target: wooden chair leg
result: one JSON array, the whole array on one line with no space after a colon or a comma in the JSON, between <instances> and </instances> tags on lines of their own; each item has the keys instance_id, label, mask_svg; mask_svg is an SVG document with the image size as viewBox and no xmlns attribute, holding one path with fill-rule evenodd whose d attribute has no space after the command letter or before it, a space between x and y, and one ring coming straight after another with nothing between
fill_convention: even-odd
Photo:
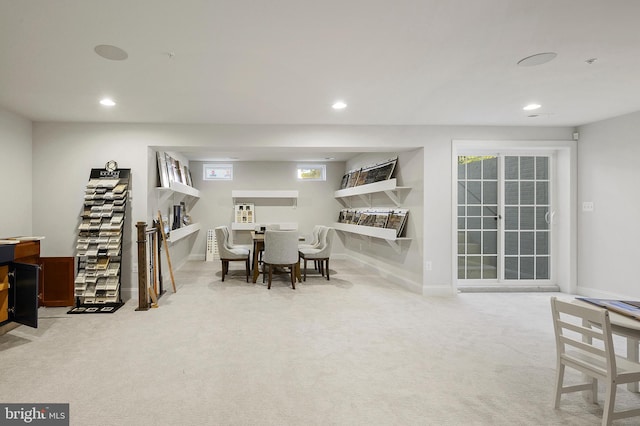
<instances>
[{"instance_id":1,"label":"wooden chair leg","mask_svg":"<svg viewBox=\"0 0 640 426\"><path fill-rule=\"evenodd\" d=\"M268 277L268 289L272 288L271 287L272 279L272 266L273 265L269 264Z\"/></svg>"},{"instance_id":2,"label":"wooden chair leg","mask_svg":"<svg viewBox=\"0 0 640 426\"><path fill-rule=\"evenodd\" d=\"M329 258L327 258L326 261L326 274L327 280L330 280L329 273Z\"/></svg>"},{"instance_id":3,"label":"wooden chair leg","mask_svg":"<svg viewBox=\"0 0 640 426\"><path fill-rule=\"evenodd\" d=\"M304 272L303 281L306 281L307 271L307 260L308 259L304 258Z\"/></svg>"},{"instance_id":4,"label":"wooden chair leg","mask_svg":"<svg viewBox=\"0 0 640 426\"><path fill-rule=\"evenodd\" d=\"M291 264L293 265L290 265L291 273L291 279L292 289L296 290L295 289L295 264Z\"/></svg>"},{"instance_id":5,"label":"wooden chair leg","mask_svg":"<svg viewBox=\"0 0 640 426\"><path fill-rule=\"evenodd\" d=\"M222 278L222 282L224 282L225 276L225 261L223 260L221 260Z\"/></svg>"},{"instance_id":6,"label":"wooden chair leg","mask_svg":"<svg viewBox=\"0 0 640 426\"><path fill-rule=\"evenodd\" d=\"M246 270L246 280L247 284L249 282L250 268L250 262L249 257L247 257L245 266Z\"/></svg>"}]
</instances>

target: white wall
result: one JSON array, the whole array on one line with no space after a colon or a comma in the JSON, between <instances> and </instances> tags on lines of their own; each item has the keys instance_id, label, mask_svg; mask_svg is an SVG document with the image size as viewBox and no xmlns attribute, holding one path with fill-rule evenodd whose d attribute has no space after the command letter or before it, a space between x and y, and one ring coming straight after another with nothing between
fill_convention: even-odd
<instances>
[{"instance_id":1,"label":"white wall","mask_svg":"<svg viewBox=\"0 0 640 426\"><path fill-rule=\"evenodd\" d=\"M339 186L345 167L343 162L327 162L327 181L303 181L296 180L296 162L234 162L233 181L202 181L203 162L191 161L189 165L194 181L194 186L200 190L201 198L191 210L192 217L201 223L203 231L198 236L193 247L192 254L194 258L204 258L206 230L222 225L231 226L234 214L234 204L231 195L231 190L297 190L299 194L295 209L292 199L242 199L255 204L255 223L296 223L301 236L309 237L315 225L331 225L337 218L340 205L333 197L335 191ZM232 231L232 239L235 244L251 245L250 233L246 231ZM335 252L341 252L341 247L335 247Z\"/></svg>"},{"instance_id":2,"label":"white wall","mask_svg":"<svg viewBox=\"0 0 640 426\"><path fill-rule=\"evenodd\" d=\"M640 221L638 213L640 209L639 187L640 179L640 112L579 127L578 161L578 290L580 294L597 297L640 299L640 289L637 266L640 259ZM582 212L582 202L594 202L594 212Z\"/></svg>"},{"instance_id":3,"label":"white wall","mask_svg":"<svg viewBox=\"0 0 640 426\"><path fill-rule=\"evenodd\" d=\"M348 171L377 164L393 158L398 157L394 174L398 185L410 188L400 194L401 207L409 210L404 236L410 240L400 241L395 246L380 238L371 238L348 233L337 232L346 249L348 255L354 260L361 263L369 269L377 271L391 281L417 293L421 293L424 279L423 265L425 260L423 234L424 236L424 157L423 148L403 152L373 153L362 154L348 161L346 169ZM386 194L371 194L366 202L356 199L350 200L353 208L372 207L384 207L393 208L397 207Z\"/></svg>"},{"instance_id":4,"label":"white wall","mask_svg":"<svg viewBox=\"0 0 640 426\"><path fill-rule=\"evenodd\" d=\"M32 122L9 111L0 108L0 155L2 159L2 164L0 168L0 200L2 200L2 208L0 208L0 238L5 237L27 235L32 235Z\"/></svg>"},{"instance_id":5,"label":"white wall","mask_svg":"<svg viewBox=\"0 0 640 426\"><path fill-rule=\"evenodd\" d=\"M385 150L405 148L424 148L424 208L423 223L424 259L432 260L433 270L424 274L423 289L424 294L448 294L452 293L451 182L451 143L452 139L497 140L565 140L571 138L572 128L401 126L283 126L242 125L102 124L66 123L35 123L33 134L33 233L47 236L43 256L73 256L85 185L91 168L103 167L106 161L114 158L122 168L132 168L132 185L131 228L138 221L150 221L155 215L148 196L149 174L156 180L156 172L148 170L152 163L149 147L177 151L191 147L207 146L222 150L265 149L272 147L284 147L293 149L330 148L336 151L367 150ZM127 282L123 277L123 288L132 288L136 285L132 276Z\"/></svg>"}]
</instances>

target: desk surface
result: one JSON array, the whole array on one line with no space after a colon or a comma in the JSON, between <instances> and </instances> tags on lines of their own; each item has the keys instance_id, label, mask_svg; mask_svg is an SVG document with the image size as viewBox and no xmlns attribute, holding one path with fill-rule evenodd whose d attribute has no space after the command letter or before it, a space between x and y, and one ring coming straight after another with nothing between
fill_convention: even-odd
<instances>
[{"instance_id":1,"label":"desk surface","mask_svg":"<svg viewBox=\"0 0 640 426\"><path fill-rule=\"evenodd\" d=\"M616 312L609 310L609 316L612 327L617 334L623 334L631 337L640 338L640 321L634 319ZM574 299L573 303L583 306L587 306L596 309L604 309L590 303L578 299Z\"/></svg>"}]
</instances>

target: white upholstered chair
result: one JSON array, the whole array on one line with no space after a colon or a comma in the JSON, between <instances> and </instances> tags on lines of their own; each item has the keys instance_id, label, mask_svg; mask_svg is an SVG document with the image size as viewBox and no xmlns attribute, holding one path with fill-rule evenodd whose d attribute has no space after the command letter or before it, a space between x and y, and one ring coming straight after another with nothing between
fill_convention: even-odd
<instances>
[{"instance_id":1,"label":"white upholstered chair","mask_svg":"<svg viewBox=\"0 0 640 426\"><path fill-rule=\"evenodd\" d=\"M245 261L246 276L246 280L248 283L250 271L250 250L248 249L231 245L229 241L229 229L225 226L220 226L215 228L215 232L219 255L222 263L222 281L224 281L225 277L229 270L229 261Z\"/></svg>"},{"instance_id":2,"label":"white upholstered chair","mask_svg":"<svg viewBox=\"0 0 640 426\"><path fill-rule=\"evenodd\" d=\"M555 408L559 409L561 394L579 391L591 391L591 401L597 404L597 380L603 380L606 386L605 404L603 410L602 425L607 426L617 419L640 416L640 409L615 412L615 400L618 385L640 381L640 364L615 355L609 313L606 309L575 304L558 300L556 297L551 297L551 305L557 350L557 364L555 398ZM576 370L591 378L588 382L570 386L564 386L564 376L566 366Z\"/></svg>"},{"instance_id":3,"label":"white upholstered chair","mask_svg":"<svg viewBox=\"0 0 640 426\"><path fill-rule=\"evenodd\" d=\"M271 286L273 269L274 266L290 267L292 289L295 289L296 269L298 262L298 233L294 231L267 230L265 233L264 246L263 263L265 270L268 268L268 290Z\"/></svg>"},{"instance_id":4,"label":"white upholstered chair","mask_svg":"<svg viewBox=\"0 0 640 426\"><path fill-rule=\"evenodd\" d=\"M311 237L311 241L299 244L299 249L306 248L316 248L316 247L319 243L319 238L320 230L322 229L322 225L315 225L312 232Z\"/></svg>"},{"instance_id":5,"label":"white upholstered chair","mask_svg":"<svg viewBox=\"0 0 640 426\"><path fill-rule=\"evenodd\" d=\"M320 228L319 237L319 243L314 247L304 248L299 248L299 256L301 260L304 260L304 269L303 280L306 281L307 269L307 261L312 260L318 263L319 270L321 275L325 277L325 270L327 280L330 280L329 265L329 261L331 252L334 229L332 228L324 226Z\"/></svg>"}]
</instances>

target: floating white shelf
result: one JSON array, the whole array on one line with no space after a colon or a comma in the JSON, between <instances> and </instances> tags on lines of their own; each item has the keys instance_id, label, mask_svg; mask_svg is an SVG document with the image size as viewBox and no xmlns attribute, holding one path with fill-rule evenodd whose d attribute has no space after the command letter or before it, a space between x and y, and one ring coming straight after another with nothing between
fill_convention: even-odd
<instances>
[{"instance_id":1,"label":"floating white shelf","mask_svg":"<svg viewBox=\"0 0 640 426\"><path fill-rule=\"evenodd\" d=\"M298 198L298 190L232 190L232 198L273 198Z\"/></svg>"},{"instance_id":2,"label":"floating white shelf","mask_svg":"<svg viewBox=\"0 0 640 426\"><path fill-rule=\"evenodd\" d=\"M231 230L246 230L253 231L256 227L275 224L280 225L280 230L298 230L298 223L263 223L259 222L255 223L245 223L231 222Z\"/></svg>"},{"instance_id":3,"label":"floating white shelf","mask_svg":"<svg viewBox=\"0 0 640 426\"><path fill-rule=\"evenodd\" d=\"M380 228L374 227L340 223L334 223L333 227L337 230L344 232L382 239L386 241L393 248L398 252L400 252L401 248L398 244L403 241L410 241L410 238L402 237L397 237L397 232L395 229L387 228Z\"/></svg>"},{"instance_id":4,"label":"floating white shelf","mask_svg":"<svg viewBox=\"0 0 640 426\"><path fill-rule=\"evenodd\" d=\"M156 188L159 192L164 193L164 192L171 193L176 193L190 196L196 198L200 198L200 191L190 186L181 183L175 182L171 182L169 188L164 187L160 187Z\"/></svg>"},{"instance_id":5,"label":"floating white shelf","mask_svg":"<svg viewBox=\"0 0 640 426\"><path fill-rule=\"evenodd\" d=\"M184 238L198 231L202 228L200 223L196 223L184 227L173 230L171 230L167 239L169 242L174 243L179 240Z\"/></svg>"},{"instance_id":6,"label":"floating white shelf","mask_svg":"<svg viewBox=\"0 0 640 426\"><path fill-rule=\"evenodd\" d=\"M400 206L401 202L399 194L402 191L411 189L408 187L403 187L397 186L397 180L395 178L369 184L338 190L334 192L334 197L339 199L357 196L364 198L365 195L370 195L370 194L383 192L398 206Z\"/></svg>"}]
</instances>

